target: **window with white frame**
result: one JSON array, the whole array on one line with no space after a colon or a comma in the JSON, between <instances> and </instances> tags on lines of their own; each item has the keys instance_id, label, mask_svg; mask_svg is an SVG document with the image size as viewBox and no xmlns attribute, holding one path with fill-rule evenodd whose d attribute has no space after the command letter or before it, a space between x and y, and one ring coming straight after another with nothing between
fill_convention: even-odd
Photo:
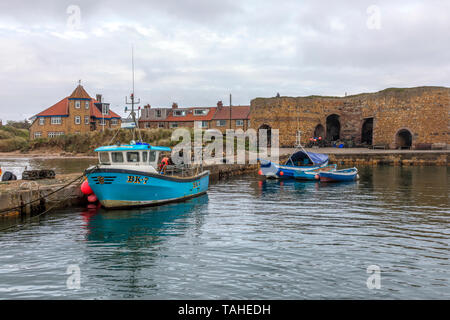
<instances>
[{"instance_id":1,"label":"window with white frame","mask_svg":"<svg viewBox=\"0 0 450 320\"><path fill-rule=\"evenodd\" d=\"M103 118L99 120L101 121L99 122L101 126L105 126L106 124L105 118L104 120Z\"/></svg>"},{"instance_id":2,"label":"window with white frame","mask_svg":"<svg viewBox=\"0 0 450 320\"><path fill-rule=\"evenodd\" d=\"M165 126L163 122L159 122L158 125L159 128L164 128Z\"/></svg>"},{"instance_id":3,"label":"window with white frame","mask_svg":"<svg viewBox=\"0 0 450 320\"><path fill-rule=\"evenodd\" d=\"M116 119L111 119L111 125L117 125L118 124L118 120Z\"/></svg>"},{"instance_id":4,"label":"window with white frame","mask_svg":"<svg viewBox=\"0 0 450 320\"><path fill-rule=\"evenodd\" d=\"M48 137L51 138L59 136L64 135L64 132L48 132Z\"/></svg>"},{"instance_id":5,"label":"window with white frame","mask_svg":"<svg viewBox=\"0 0 450 320\"><path fill-rule=\"evenodd\" d=\"M75 116L74 120L75 118L75 124L81 124L81 116Z\"/></svg>"},{"instance_id":6,"label":"window with white frame","mask_svg":"<svg viewBox=\"0 0 450 320\"><path fill-rule=\"evenodd\" d=\"M52 126L54 124L61 124L62 122L62 121L61 117L51 117L51 122Z\"/></svg>"},{"instance_id":7,"label":"window with white frame","mask_svg":"<svg viewBox=\"0 0 450 320\"><path fill-rule=\"evenodd\" d=\"M39 125L45 125L45 119L46 118L43 117L39 118Z\"/></svg>"},{"instance_id":8,"label":"window with white frame","mask_svg":"<svg viewBox=\"0 0 450 320\"><path fill-rule=\"evenodd\" d=\"M90 116L86 116L84 117L85 123L87 126L90 122Z\"/></svg>"},{"instance_id":9,"label":"window with white frame","mask_svg":"<svg viewBox=\"0 0 450 320\"><path fill-rule=\"evenodd\" d=\"M81 101L77 100L75 102L75 108L79 109L81 105Z\"/></svg>"},{"instance_id":10,"label":"window with white frame","mask_svg":"<svg viewBox=\"0 0 450 320\"><path fill-rule=\"evenodd\" d=\"M226 124L226 120L217 120L216 122L216 126L225 126Z\"/></svg>"},{"instance_id":11,"label":"window with white frame","mask_svg":"<svg viewBox=\"0 0 450 320\"><path fill-rule=\"evenodd\" d=\"M244 125L244 121L242 120L236 120L236 126L243 126Z\"/></svg>"},{"instance_id":12,"label":"window with white frame","mask_svg":"<svg viewBox=\"0 0 450 320\"><path fill-rule=\"evenodd\" d=\"M207 114L207 110L203 109L195 109L194 111L194 115L205 115Z\"/></svg>"},{"instance_id":13,"label":"window with white frame","mask_svg":"<svg viewBox=\"0 0 450 320\"><path fill-rule=\"evenodd\" d=\"M34 134L34 138L38 138L42 137L42 133L40 132L35 132Z\"/></svg>"},{"instance_id":14,"label":"window with white frame","mask_svg":"<svg viewBox=\"0 0 450 320\"><path fill-rule=\"evenodd\" d=\"M178 123L176 122L171 122L170 125L171 128L177 128L178 127Z\"/></svg>"},{"instance_id":15,"label":"window with white frame","mask_svg":"<svg viewBox=\"0 0 450 320\"><path fill-rule=\"evenodd\" d=\"M173 114L175 115L173 116L183 116L185 115L185 111L179 110L175 110Z\"/></svg>"},{"instance_id":16,"label":"window with white frame","mask_svg":"<svg viewBox=\"0 0 450 320\"><path fill-rule=\"evenodd\" d=\"M207 128L208 126L208 121L202 121L201 124L202 129L203 128Z\"/></svg>"},{"instance_id":17,"label":"window with white frame","mask_svg":"<svg viewBox=\"0 0 450 320\"><path fill-rule=\"evenodd\" d=\"M86 101L85 104L85 109L89 109L89 101Z\"/></svg>"}]
</instances>

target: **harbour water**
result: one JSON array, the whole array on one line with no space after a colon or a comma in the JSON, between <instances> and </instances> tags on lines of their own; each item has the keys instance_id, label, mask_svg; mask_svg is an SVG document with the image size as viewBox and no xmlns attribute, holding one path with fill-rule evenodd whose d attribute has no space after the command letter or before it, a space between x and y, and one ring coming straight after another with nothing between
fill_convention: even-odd
<instances>
[{"instance_id":1,"label":"harbour water","mask_svg":"<svg viewBox=\"0 0 450 320\"><path fill-rule=\"evenodd\" d=\"M16 228L0 232L0 298L9 299L290 299L450 299L450 275L449 246L450 242L449 171L447 167L382 167L360 167L360 180L352 183L328 184L314 182L264 181L253 175L243 176L213 184L207 195L186 202L145 209L112 211L71 208L53 212ZM374 265L380 268L380 288L369 289L367 268ZM66 273L79 269L80 287L74 290L68 282L75 275Z\"/></svg>"}]
</instances>

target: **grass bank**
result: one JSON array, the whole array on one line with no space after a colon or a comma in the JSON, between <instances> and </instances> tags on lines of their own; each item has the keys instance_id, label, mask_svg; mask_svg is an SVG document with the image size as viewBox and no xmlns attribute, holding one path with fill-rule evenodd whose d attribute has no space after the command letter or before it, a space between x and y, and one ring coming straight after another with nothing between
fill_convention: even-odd
<instances>
[{"instance_id":1,"label":"grass bank","mask_svg":"<svg viewBox=\"0 0 450 320\"><path fill-rule=\"evenodd\" d=\"M29 143L29 131L26 129L19 129L9 125L0 126L0 152L10 152L14 151L21 150L27 147Z\"/></svg>"}]
</instances>

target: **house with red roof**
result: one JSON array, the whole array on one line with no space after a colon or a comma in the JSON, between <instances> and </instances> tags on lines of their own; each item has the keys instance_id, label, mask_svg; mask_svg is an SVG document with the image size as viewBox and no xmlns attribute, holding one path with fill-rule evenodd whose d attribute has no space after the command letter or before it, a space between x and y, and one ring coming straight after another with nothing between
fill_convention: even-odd
<instances>
[{"instance_id":1,"label":"house with red roof","mask_svg":"<svg viewBox=\"0 0 450 320\"><path fill-rule=\"evenodd\" d=\"M70 134L83 133L91 131L100 131L106 128L120 128L121 124L121 117L110 109L110 104L102 101L102 96L97 94L95 99L91 98L80 83L75 89L70 96L64 98L55 104L32 117L32 124L30 128L30 138L34 139L43 137L50 138L61 135Z\"/></svg>"},{"instance_id":2,"label":"house with red roof","mask_svg":"<svg viewBox=\"0 0 450 320\"><path fill-rule=\"evenodd\" d=\"M250 106L224 106L221 100L217 104L216 112L211 121L210 128L217 129L224 133L225 133L227 129L232 129L234 130L241 129L245 131L250 127L250 116L249 118L250 110Z\"/></svg>"},{"instance_id":3,"label":"house with red roof","mask_svg":"<svg viewBox=\"0 0 450 320\"><path fill-rule=\"evenodd\" d=\"M184 127L206 129L210 128L211 121L214 116L216 109L215 107L199 107L179 108L177 104L173 103L172 107L168 115L165 120L168 124L168 128L175 128Z\"/></svg>"}]
</instances>

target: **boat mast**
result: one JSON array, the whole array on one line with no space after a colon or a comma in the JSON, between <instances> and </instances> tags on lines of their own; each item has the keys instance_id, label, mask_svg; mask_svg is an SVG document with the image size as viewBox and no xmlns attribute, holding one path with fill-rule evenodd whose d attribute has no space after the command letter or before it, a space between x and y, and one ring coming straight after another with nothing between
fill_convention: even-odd
<instances>
[{"instance_id":1,"label":"boat mast","mask_svg":"<svg viewBox=\"0 0 450 320\"><path fill-rule=\"evenodd\" d=\"M134 141L136 129L137 130L139 137L141 143L142 139L138 124L136 120L136 114L134 110L134 105L140 103L140 99L137 100L139 101L135 101L135 87L134 82L135 84L134 69L134 48L132 45L132 92L130 96L131 103L130 101L129 103L126 96L125 103L127 104L131 104L131 112L130 114L135 125L135 128L133 128L133 139Z\"/></svg>"}]
</instances>

